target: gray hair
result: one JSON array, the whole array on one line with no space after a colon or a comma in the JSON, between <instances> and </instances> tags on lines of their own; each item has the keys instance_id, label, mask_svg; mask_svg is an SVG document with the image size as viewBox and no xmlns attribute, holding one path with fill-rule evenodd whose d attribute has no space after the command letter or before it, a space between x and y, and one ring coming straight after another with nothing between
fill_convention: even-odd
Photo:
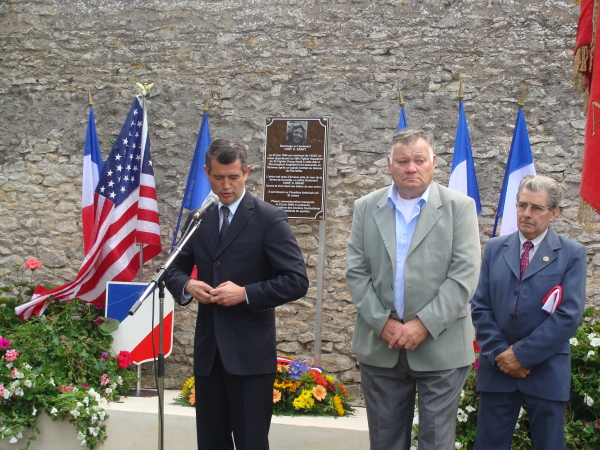
<instances>
[{"instance_id":1,"label":"gray hair","mask_svg":"<svg viewBox=\"0 0 600 450\"><path fill-rule=\"evenodd\" d=\"M432 140L430 135L425 131L421 129L409 128L405 128L395 133L392 138L392 143L390 152L390 156L393 156L393 148L398 144L405 146L409 146L415 142L420 139L424 139L427 143L429 147L430 158L433 159L433 155Z\"/></svg>"},{"instance_id":2,"label":"gray hair","mask_svg":"<svg viewBox=\"0 0 600 450\"><path fill-rule=\"evenodd\" d=\"M558 182L552 178L540 175L526 175L521 181L518 188L517 197L518 202L523 188L533 192L546 191L549 196L548 207L554 209L559 207L563 197L563 192Z\"/></svg>"},{"instance_id":3,"label":"gray hair","mask_svg":"<svg viewBox=\"0 0 600 450\"><path fill-rule=\"evenodd\" d=\"M209 173L210 173L212 160L216 159L219 164L230 164L239 159L241 163L242 170L245 170L247 163L247 147L241 140L234 138L220 138L213 141L207 150L205 156L205 164Z\"/></svg>"}]
</instances>

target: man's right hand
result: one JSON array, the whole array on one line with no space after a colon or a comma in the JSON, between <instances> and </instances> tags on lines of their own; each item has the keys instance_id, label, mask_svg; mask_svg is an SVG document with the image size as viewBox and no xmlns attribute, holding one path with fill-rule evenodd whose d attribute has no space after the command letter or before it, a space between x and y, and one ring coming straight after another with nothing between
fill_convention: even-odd
<instances>
[{"instance_id":1,"label":"man's right hand","mask_svg":"<svg viewBox=\"0 0 600 450\"><path fill-rule=\"evenodd\" d=\"M392 319L393 318L388 318L386 324L385 324L380 336L381 338L390 344L395 335L399 333L403 325L400 321ZM389 347L392 348L392 346ZM400 347L395 347L398 348Z\"/></svg>"},{"instance_id":2,"label":"man's right hand","mask_svg":"<svg viewBox=\"0 0 600 450\"><path fill-rule=\"evenodd\" d=\"M184 289L186 293L190 294L197 301L204 304L211 304L211 297L212 297L209 293L213 288L205 282L197 280L190 279L186 284Z\"/></svg>"}]
</instances>

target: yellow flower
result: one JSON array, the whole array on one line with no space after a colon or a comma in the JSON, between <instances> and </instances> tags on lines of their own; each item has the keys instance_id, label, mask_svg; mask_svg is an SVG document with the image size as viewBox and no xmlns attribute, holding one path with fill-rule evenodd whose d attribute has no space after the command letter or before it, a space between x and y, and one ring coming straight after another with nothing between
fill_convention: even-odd
<instances>
[{"instance_id":1,"label":"yellow flower","mask_svg":"<svg viewBox=\"0 0 600 450\"><path fill-rule=\"evenodd\" d=\"M285 388L285 383L278 379L275 379L274 386L276 388Z\"/></svg>"},{"instance_id":2,"label":"yellow flower","mask_svg":"<svg viewBox=\"0 0 600 450\"><path fill-rule=\"evenodd\" d=\"M300 381L293 382L293 384L290 380L290 385L288 386L287 387L290 392L294 393L302 384Z\"/></svg>"},{"instance_id":3,"label":"yellow flower","mask_svg":"<svg viewBox=\"0 0 600 450\"><path fill-rule=\"evenodd\" d=\"M276 403L280 401L281 399L281 392L276 389L273 389L273 403Z\"/></svg>"},{"instance_id":4,"label":"yellow flower","mask_svg":"<svg viewBox=\"0 0 600 450\"><path fill-rule=\"evenodd\" d=\"M303 408L306 409L310 409L314 404L314 399L311 391L303 390L299 397L295 399L292 403L295 409L299 409Z\"/></svg>"},{"instance_id":5,"label":"yellow flower","mask_svg":"<svg viewBox=\"0 0 600 450\"><path fill-rule=\"evenodd\" d=\"M327 395L327 391L326 390L323 386L319 385L318 385L313 388L312 393L315 398L320 401L324 399Z\"/></svg>"},{"instance_id":6,"label":"yellow flower","mask_svg":"<svg viewBox=\"0 0 600 450\"><path fill-rule=\"evenodd\" d=\"M325 379L330 383L335 383L335 378L333 376L329 375L325 375Z\"/></svg>"},{"instance_id":7,"label":"yellow flower","mask_svg":"<svg viewBox=\"0 0 600 450\"><path fill-rule=\"evenodd\" d=\"M189 401L190 405L195 405L196 400L195 393L195 385L193 388L192 386L189 397Z\"/></svg>"},{"instance_id":8,"label":"yellow flower","mask_svg":"<svg viewBox=\"0 0 600 450\"><path fill-rule=\"evenodd\" d=\"M184 391L188 390L193 386L195 385L195 379L192 375L184 384L182 390Z\"/></svg>"},{"instance_id":9,"label":"yellow flower","mask_svg":"<svg viewBox=\"0 0 600 450\"><path fill-rule=\"evenodd\" d=\"M345 413L341 398L340 399L339 395L335 395L333 401L335 407L339 416L343 416Z\"/></svg>"}]
</instances>

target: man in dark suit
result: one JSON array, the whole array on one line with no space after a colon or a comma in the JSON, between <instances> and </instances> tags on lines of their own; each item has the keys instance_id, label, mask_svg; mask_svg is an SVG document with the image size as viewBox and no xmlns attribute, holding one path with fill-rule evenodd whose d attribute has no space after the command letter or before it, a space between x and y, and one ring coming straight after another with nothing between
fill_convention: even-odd
<instances>
[{"instance_id":1,"label":"man in dark suit","mask_svg":"<svg viewBox=\"0 0 600 450\"><path fill-rule=\"evenodd\" d=\"M563 191L555 180L542 176L527 176L522 180L518 190L516 207L519 232L491 239L485 249L478 288L472 300L472 317L476 330L477 341L481 349L478 372L478 388L480 395L475 449L510 449L513 433L521 406L525 405L530 424L534 448L543 450L564 449L564 411L570 388L570 340L581 320L585 302L587 252L583 245L558 235L549 225L558 214ZM554 310L543 302L549 292L558 286L562 287L562 300Z\"/></svg>"},{"instance_id":2,"label":"man in dark suit","mask_svg":"<svg viewBox=\"0 0 600 450\"><path fill-rule=\"evenodd\" d=\"M212 450L233 449L232 433L236 450L255 450L268 449L268 435L272 413L273 383L276 370L275 307L306 295L309 283L303 258L284 211L254 197L245 191L245 184L250 168L247 164L246 146L239 139L216 139L207 150L205 170L213 191L219 198L219 204L207 210L198 229L172 265L167 278L167 288L182 306L193 299L199 302L194 344L194 365L198 448ZM194 264L197 268L198 280L189 277Z\"/></svg>"}]
</instances>

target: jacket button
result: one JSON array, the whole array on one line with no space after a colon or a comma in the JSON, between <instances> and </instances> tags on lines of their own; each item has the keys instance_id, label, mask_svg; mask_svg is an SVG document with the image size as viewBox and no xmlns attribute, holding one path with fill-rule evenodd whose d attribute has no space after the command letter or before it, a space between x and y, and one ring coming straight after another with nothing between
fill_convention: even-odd
<instances>
[{"instance_id":1,"label":"jacket button","mask_svg":"<svg viewBox=\"0 0 600 450\"><path fill-rule=\"evenodd\" d=\"M219 266L220 265L220 261L216 261L214 264L215 266Z\"/></svg>"},{"instance_id":2,"label":"jacket button","mask_svg":"<svg viewBox=\"0 0 600 450\"><path fill-rule=\"evenodd\" d=\"M514 319L514 315L512 314L510 314L510 318L511 320Z\"/></svg>"}]
</instances>

